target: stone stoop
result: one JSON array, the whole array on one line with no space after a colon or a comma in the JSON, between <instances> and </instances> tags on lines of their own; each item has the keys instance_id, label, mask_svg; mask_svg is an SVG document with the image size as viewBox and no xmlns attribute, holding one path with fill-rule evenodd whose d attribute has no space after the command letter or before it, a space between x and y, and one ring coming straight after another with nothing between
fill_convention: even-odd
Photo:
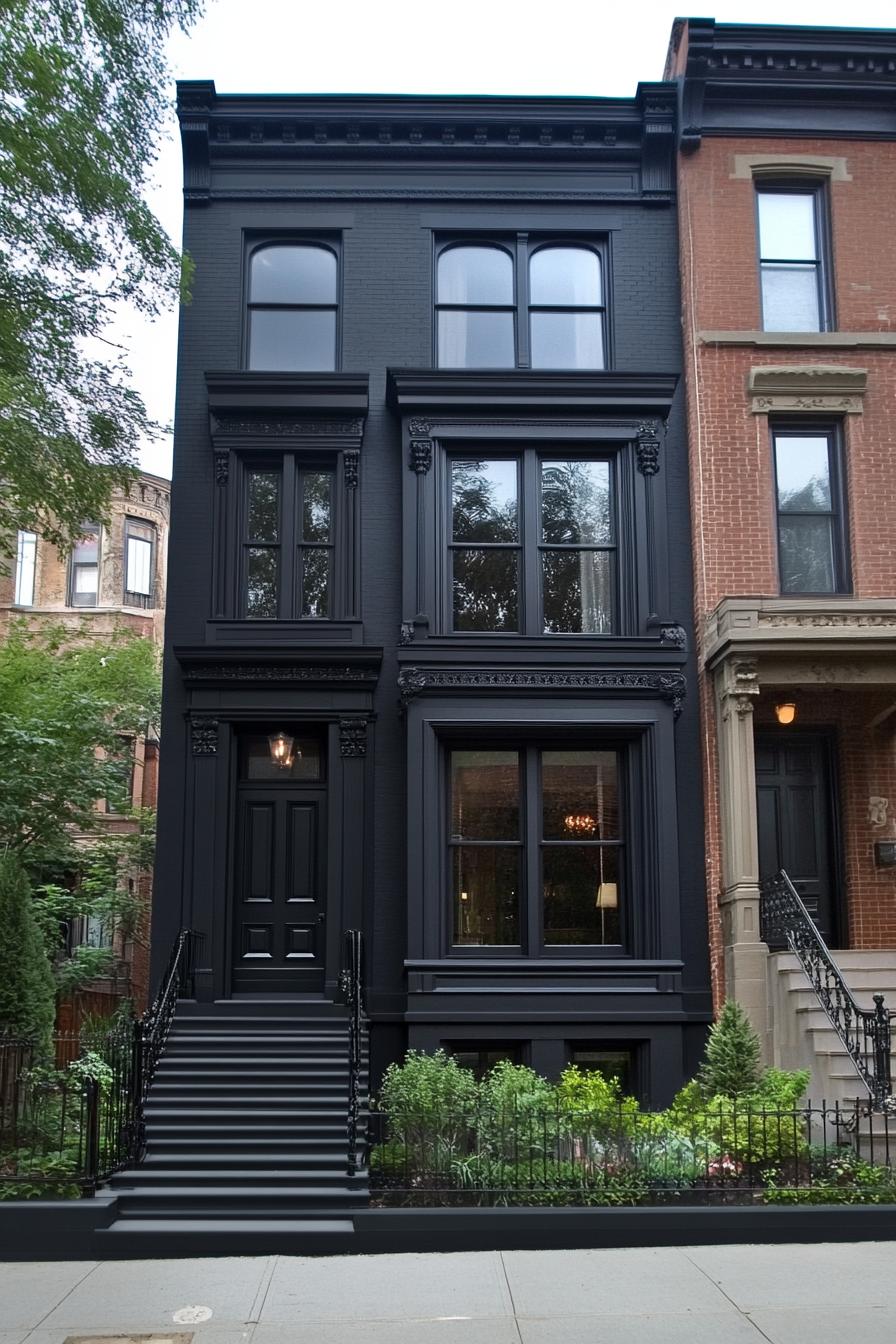
<instances>
[{"instance_id":1,"label":"stone stoop","mask_svg":"<svg viewBox=\"0 0 896 1344\"><path fill-rule=\"evenodd\" d=\"M771 952L768 959L769 1016L771 1045L769 1061L777 1067L789 1069L804 1068L811 1072L808 1094L812 1104L852 1108L857 1100L864 1104L868 1094L795 955L788 952ZM896 949L852 950L832 950L833 957L861 1008L873 1008L873 994L882 993L889 1008L896 1010ZM890 1163L896 1160L896 1120L876 1115L865 1118L859 1126L858 1145L863 1155ZM896 1079L896 1057L892 1072Z\"/></svg>"}]
</instances>

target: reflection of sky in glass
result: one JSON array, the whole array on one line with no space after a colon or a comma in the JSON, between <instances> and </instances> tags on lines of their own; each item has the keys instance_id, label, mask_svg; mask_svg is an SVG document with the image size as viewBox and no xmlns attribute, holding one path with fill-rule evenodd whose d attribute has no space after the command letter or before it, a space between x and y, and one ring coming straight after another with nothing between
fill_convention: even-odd
<instances>
[{"instance_id":1,"label":"reflection of sky in glass","mask_svg":"<svg viewBox=\"0 0 896 1344\"><path fill-rule=\"evenodd\" d=\"M792 194L773 192L759 192L758 201L761 258L769 260L811 261L816 259L814 216L814 197L808 194Z\"/></svg>"},{"instance_id":2,"label":"reflection of sky in glass","mask_svg":"<svg viewBox=\"0 0 896 1344\"><path fill-rule=\"evenodd\" d=\"M514 459L486 461L455 460L452 465L453 511L453 540L498 542L516 539L517 464Z\"/></svg>"},{"instance_id":3,"label":"reflection of sky in glass","mask_svg":"<svg viewBox=\"0 0 896 1344\"><path fill-rule=\"evenodd\" d=\"M513 264L509 253L495 247L452 247L441 253L438 269L438 302L444 303L499 305L512 305L514 301L513 290Z\"/></svg>"},{"instance_id":4,"label":"reflection of sky in glass","mask_svg":"<svg viewBox=\"0 0 896 1344\"><path fill-rule=\"evenodd\" d=\"M251 301L257 303L336 303L337 265L335 253L321 246L279 246L260 248L253 255L251 265Z\"/></svg>"},{"instance_id":5,"label":"reflection of sky in glass","mask_svg":"<svg viewBox=\"0 0 896 1344\"><path fill-rule=\"evenodd\" d=\"M787 437L776 438L776 462L779 508L797 511L828 511L831 507L828 443L825 437Z\"/></svg>"},{"instance_id":6,"label":"reflection of sky in glass","mask_svg":"<svg viewBox=\"0 0 896 1344\"><path fill-rule=\"evenodd\" d=\"M530 304L558 306L598 306L601 301L600 263L597 254L587 248L541 248L533 254L530 264Z\"/></svg>"}]
</instances>

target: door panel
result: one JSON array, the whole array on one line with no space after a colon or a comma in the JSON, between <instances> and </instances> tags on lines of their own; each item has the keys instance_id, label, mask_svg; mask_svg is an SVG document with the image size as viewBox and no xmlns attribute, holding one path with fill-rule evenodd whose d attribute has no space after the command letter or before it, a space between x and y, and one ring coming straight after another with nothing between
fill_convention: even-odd
<instances>
[{"instance_id":1,"label":"door panel","mask_svg":"<svg viewBox=\"0 0 896 1344\"><path fill-rule=\"evenodd\" d=\"M321 843L325 794L320 790L260 787L250 784L239 788L237 812L237 868L235 885L232 989L236 992L313 993L323 989L325 945L325 878Z\"/></svg>"},{"instance_id":2,"label":"door panel","mask_svg":"<svg viewBox=\"0 0 896 1344\"><path fill-rule=\"evenodd\" d=\"M809 734L795 734L788 730L779 735L772 732L756 735L756 766L758 833L760 877L767 877L784 868L827 942L836 942L836 895L832 843L832 786L828 746L824 736Z\"/></svg>"}]
</instances>

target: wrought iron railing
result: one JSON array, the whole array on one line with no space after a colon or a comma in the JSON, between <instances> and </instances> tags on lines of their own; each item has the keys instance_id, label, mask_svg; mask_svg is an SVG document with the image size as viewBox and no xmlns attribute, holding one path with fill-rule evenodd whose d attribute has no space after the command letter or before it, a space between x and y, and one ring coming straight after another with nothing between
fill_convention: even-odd
<instances>
[{"instance_id":1,"label":"wrought iron railing","mask_svg":"<svg viewBox=\"0 0 896 1344\"><path fill-rule=\"evenodd\" d=\"M129 1143L131 1160L139 1162L145 1147L145 1131L144 1108L156 1068L170 1030L178 999L193 994L196 953L201 936L192 930L182 930L175 942L157 995L144 1016L134 1022L132 1043L133 1059L131 1109L129 1120Z\"/></svg>"},{"instance_id":2,"label":"wrought iron railing","mask_svg":"<svg viewBox=\"0 0 896 1344\"><path fill-rule=\"evenodd\" d=\"M433 1097L425 1103L371 1111L370 1192L374 1207L586 1206L896 1203L896 1149L886 1126L862 1104L784 1108L740 1098L716 1098L709 1102L677 1102L665 1113L642 1112L625 1097L589 1108L529 1099L508 1106Z\"/></svg>"},{"instance_id":3,"label":"wrought iron railing","mask_svg":"<svg viewBox=\"0 0 896 1344\"><path fill-rule=\"evenodd\" d=\"M891 1067L892 1014L886 1007L883 994L873 994L874 1009L861 1008L850 989L811 916L786 872L782 870L773 876L763 880L760 886L760 925L763 940L773 946L786 944L796 956L831 1024L841 1041L868 1092L872 1111L893 1110Z\"/></svg>"},{"instance_id":4,"label":"wrought iron railing","mask_svg":"<svg viewBox=\"0 0 896 1344\"><path fill-rule=\"evenodd\" d=\"M363 986L363 944L361 930L351 929L345 932L344 964L340 976L340 985L343 999L348 1009L349 1023L348 1063L349 1077L347 1128L347 1175L356 1176L364 1165L366 1144L359 1145L359 1121L362 1088L361 1078L364 1061L364 1036L366 1020Z\"/></svg>"}]
</instances>

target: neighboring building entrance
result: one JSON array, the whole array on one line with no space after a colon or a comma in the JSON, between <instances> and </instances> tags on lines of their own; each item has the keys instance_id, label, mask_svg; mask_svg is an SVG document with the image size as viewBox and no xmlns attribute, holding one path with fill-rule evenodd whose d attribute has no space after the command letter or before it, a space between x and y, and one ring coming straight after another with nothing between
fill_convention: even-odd
<instances>
[{"instance_id":1,"label":"neighboring building entrance","mask_svg":"<svg viewBox=\"0 0 896 1344\"><path fill-rule=\"evenodd\" d=\"M835 946L838 930L832 836L832 783L829 744L825 735L787 731L757 733L755 741L759 861L761 879L784 868L828 944Z\"/></svg>"},{"instance_id":2,"label":"neighboring building entrance","mask_svg":"<svg viewBox=\"0 0 896 1344\"><path fill-rule=\"evenodd\" d=\"M236 993L317 993L323 990L325 946L325 792L323 784L323 740L283 733L292 743L282 764L272 759L271 741L275 734L245 736L240 744L240 777L237 800L236 874L234 888L233 957L232 991Z\"/></svg>"}]
</instances>

